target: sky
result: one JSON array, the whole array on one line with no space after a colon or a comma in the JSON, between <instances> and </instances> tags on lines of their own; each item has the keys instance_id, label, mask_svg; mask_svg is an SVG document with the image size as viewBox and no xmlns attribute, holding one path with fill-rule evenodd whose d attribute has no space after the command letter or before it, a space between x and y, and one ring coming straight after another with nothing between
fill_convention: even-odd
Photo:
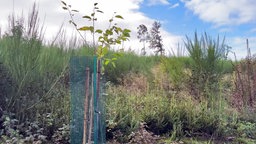
<instances>
[{"instance_id":1,"label":"sky","mask_svg":"<svg viewBox=\"0 0 256 144\"><path fill-rule=\"evenodd\" d=\"M130 41L124 43L123 46L131 49L139 53L143 46L137 38L137 28L140 24L144 24L150 29L154 21L159 21L162 26L160 30L163 40L164 47L167 53L176 50L178 44L182 45L187 36L192 39L195 31L200 35L205 32L213 38L217 38L218 34L221 39L225 37L225 41L228 46L232 47L231 51L235 52L238 59L245 58L247 52L246 47L246 39L248 39L252 54L256 52L256 0L63 0L67 3L71 5L73 9L79 10L79 13L76 13L74 17L78 27L91 24L80 17L92 13L93 3L98 2L98 7L105 13L97 15L98 19L96 23L96 27L103 29L107 28L109 24L108 21L112 16L114 12L123 16L125 20L116 20L116 21L120 27L127 28L132 31ZM73 26L67 22L70 18L67 12L63 10L60 0L0 0L0 26L3 32L6 28L8 23L8 16L14 11L16 16L23 14L25 18L31 9L34 2L38 3L39 9L39 14L41 22L45 24L45 39L50 41L54 37L62 24L63 23L69 37L70 35L76 33ZM89 42L91 39L91 35L87 32L86 37ZM233 53L228 56L232 59L234 59ZM149 49L147 53L151 53Z\"/></svg>"}]
</instances>

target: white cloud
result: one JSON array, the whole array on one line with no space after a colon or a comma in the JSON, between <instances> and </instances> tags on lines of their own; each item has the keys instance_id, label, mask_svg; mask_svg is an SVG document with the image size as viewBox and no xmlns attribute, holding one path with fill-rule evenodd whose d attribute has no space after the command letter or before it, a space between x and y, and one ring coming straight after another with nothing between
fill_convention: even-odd
<instances>
[{"instance_id":1,"label":"white cloud","mask_svg":"<svg viewBox=\"0 0 256 144\"><path fill-rule=\"evenodd\" d=\"M250 33L256 33L256 28L254 28L250 30Z\"/></svg>"},{"instance_id":2,"label":"white cloud","mask_svg":"<svg viewBox=\"0 0 256 144\"><path fill-rule=\"evenodd\" d=\"M222 33L230 32L234 29L227 27L223 27L225 28L220 28L218 31Z\"/></svg>"},{"instance_id":3,"label":"white cloud","mask_svg":"<svg viewBox=\"0 0 256 144\"><path fill-rule=\"evenodd\" d=\"M179 3L176 3L172 5L168 8L172 9L175 8L179 6Z\"/></svg>"},{"instance_id":4,"label":"white cloud","mask_svg":"<svg viewBox=\"0 0 256 144\"><path fill-rule=\"evenodd\" d=\"M168 0L149 0L148 3L149 6L158 5L160 4L165 5L169 5L170 3L169 4Z\"/></svg>"},{"instance_id":5,"label":"white cloud","mask_svg":"<svg viewBox=\"0 0 256 144\"><path fill-rule=\"evenodd\" d=\"M255 16L256 10L256 1L254 0L235 0L237 1L231 0L182 0L180 1L184 2L186 7L191 10L194 14L199 16L199 18L207 22L211 22L217 26L226 25L237 25L246 23L255 22L256 20L256 14Z\"/></svg>"}]
</instances>

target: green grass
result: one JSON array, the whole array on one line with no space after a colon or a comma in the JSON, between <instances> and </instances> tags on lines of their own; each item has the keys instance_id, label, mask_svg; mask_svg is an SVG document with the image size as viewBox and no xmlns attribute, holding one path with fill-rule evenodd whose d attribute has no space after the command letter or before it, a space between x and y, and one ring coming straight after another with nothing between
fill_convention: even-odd
<instances>
[{"instance_id":1,"label":"green grass","mask_svg":"<svg viewBox=\"0 0 256 144\"><path fill-rule=\"evenodd\" d=\"M155 56L140 56L131 52L127 52L129 53L124 53L123 56L119 57L117 61L115 62L116 68L114 67L110 64L106 67L106 69L104 77L105 77L107 81L110 81L118 84L123 77L129 73L142 73L148 75L150 75L152 67L160 62L160 58Z\"/></svg>"},{"instance_id":2,"label":"green grass","mask_svg":"<svg viewBox=\"0 0 256 144\"><path fill-rule=\"evenodd\" d=\"M106 102L108 126L110 132L121 130L124 134L123 137L124 143L127 138L125 139L131 132L136 130L141 122L145 122L148 128L148 130L158 135L167 136L171 137L172 140L175 140L185 136L196 136L198 135L219 137L223 131L224 127L225 127L222 115L224 114L224 110L222 114L219 110L209 108L211 104L206 101L200 103L194 99L189 94L184 92L171 94L167 92L161 91L157 89L152 89L145 92L144 93L133 91L127 86L111 86L108 90L109 95ZM135 89L136 86L133 85Z\"/></svg>"}]
</instances>

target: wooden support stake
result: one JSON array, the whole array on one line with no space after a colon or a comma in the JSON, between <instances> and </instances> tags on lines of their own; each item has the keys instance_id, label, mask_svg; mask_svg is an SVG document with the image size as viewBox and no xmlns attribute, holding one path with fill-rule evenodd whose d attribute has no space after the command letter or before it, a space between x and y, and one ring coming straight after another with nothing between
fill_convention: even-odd
<instances>
[{"instance_id":1,"label":"wooden support stake","mask_svg":"<svg viewBox=\"0 0 256 144\"><path fill-rule=\"evenodd\" d=\"M93 122L94 110L93 106L94 100L93 95L94 97L93 90L94 92L93 81L93 73L92 76L92 80L91 84L92 82L91 86L92 85L90 101L90 106L89 104L90 108L90 112L89 114L90 118L89 119L90 123L89 121L90 124L89 129L88 140L88 144L91 144L92 131L93 127Z\"/></svg>"},{"instance_id":2,"label":"wooden support stake","mask_svg":"<svg viewBox=\"0 0 256 144\"><path fill-rule=\"evenodd\" d=\"M87 136L87 121L88 121L87 119L88 115L87 117L88 107L89 90L90 74L90 70L87 66L86 69L86 73L85 88L85 95L84 110L84 121L83 136L83 144L86 144Z\"/></svg>"}]
</instances>

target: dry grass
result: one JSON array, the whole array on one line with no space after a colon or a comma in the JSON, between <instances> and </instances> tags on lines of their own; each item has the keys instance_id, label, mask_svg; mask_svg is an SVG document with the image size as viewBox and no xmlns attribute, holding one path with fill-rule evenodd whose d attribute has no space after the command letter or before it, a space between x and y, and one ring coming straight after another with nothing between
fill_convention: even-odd
<instances>
[{"instance_id":1,"label":"dry grass","mask_svg":"<svg viewBox=\"0 0 256 144\"><path fill-rule=\"evenodd\" d=\"M122 87L124 87L127 92L132 93L145 93L149 90L148 79L147 77L142 74L140 74L128 73L123 79L121 83L122 83Z\"/></svg>"}]
</instances>

